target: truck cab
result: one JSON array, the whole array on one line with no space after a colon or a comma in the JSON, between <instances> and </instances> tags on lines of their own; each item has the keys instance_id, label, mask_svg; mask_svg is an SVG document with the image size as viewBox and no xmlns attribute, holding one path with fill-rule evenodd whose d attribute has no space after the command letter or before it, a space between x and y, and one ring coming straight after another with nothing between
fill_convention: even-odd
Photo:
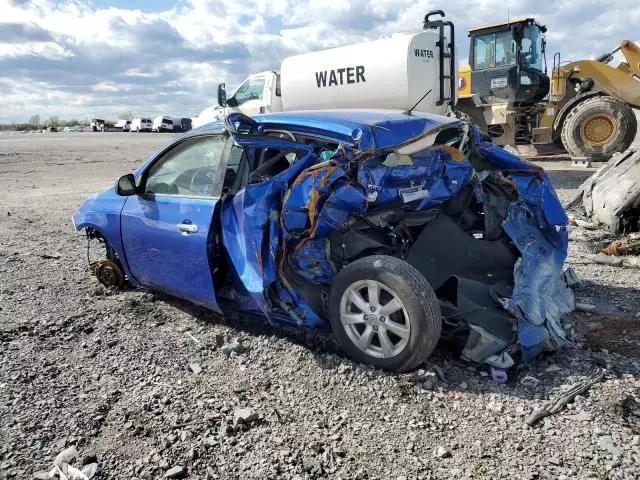
<instances>
[{"instance_id":1,"label":"truck cab","mask_svg":"<svg viewBox=\"0 0 640 480\"><path fill-rule=\"evenodd\" d=\"M251 75L235 89L231 96L226 98L226 105L222 105L243 113L250 116L260 114L280 112L283 108L280 84L280 73L273 71L265 71ZM224 84L220 84L224 90Z\"/></svg>"},{"instance_id":2,"label":"truck cab","mask_svg":"<svg viewBox=\"0 0 640 480\"><path fill-rule=\"evenodd\" d=\"M223 120L225 116L232 112L240 112L250 116L267 113L274 113L284 111L280 85L280 73L273 71L263 71L249 76L235 89L231 95L227 96L225 82L218 85L217 104L209 107L202 111L198 116L193 119L192 128L196 128L212 122Z\"/></svg>"},{"instance_id":3,"label":"truck cab","mask_svg":"<svg viewBox=\"0 0 640 480\"><path fill-rule=\"evenodd\" d=\"M91 131L96 132L104 132L105 130L105 120L96 118L91 121L90 126Z\"/></svg>"}]
</instances>

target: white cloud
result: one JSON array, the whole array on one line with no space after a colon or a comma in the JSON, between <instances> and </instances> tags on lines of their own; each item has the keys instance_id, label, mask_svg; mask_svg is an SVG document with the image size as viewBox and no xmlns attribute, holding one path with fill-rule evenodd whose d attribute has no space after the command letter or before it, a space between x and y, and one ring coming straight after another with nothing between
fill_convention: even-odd
<instances>
[{"instance_id":1,"label":"white cloud","mask_svg":"<svg viewBox=\"0 0 640 480\"><path fill-rule=\"evenodd\" d=\"M473 25L502 21L508 17L534 16L549 27L547 37L549 54L560 50L564 59L590 58L613 48L623 37L635 39L640 17L640 3L630 0L603 3L599 0L561 0L551 3L529 0L473 0L444 4L432 0L422 3L411 0L307 0L248 0L241 2L226 0L177 0L173 9L155 13L141 12L132 1L131 8L95 8L86 0L33 1L0 0L0 121L24 120L33 114L83 117L87 115L114 116L125 109L146 114L162 113L194 115L214 101L217 82L237 83L251 72L278 67L281 60L291 54L371 39L401 31L420 29L425 11L444 7L448 17L456 23L459 58L465 60L468 53L467 29Z\"/></svg>"},{"instance_id":2,"label":"white cloud","mask_svg":"<svg viewBox=\"0 0 640 480\"><path fill-rule=\"evenodd\" d=\"M101 82L91 87L91 89L95 92L106 92L110 93L115 92L119 92L121 89L117 86L111 82Z\"/></svg>"},{"instance_id":3,"label":"white cloud","mask_svg":"<svg viewBox=\"0 0 640 480\"><path fill-rule=\"evenodd\" d=\"M26 57L30 56L35 57L39 57L49 59L61 59L67 57L71 57L75 54L54 42L26 42L21 44L16 44L0 43L0 58L5 57Z\"/></svg>"}]
</instances>

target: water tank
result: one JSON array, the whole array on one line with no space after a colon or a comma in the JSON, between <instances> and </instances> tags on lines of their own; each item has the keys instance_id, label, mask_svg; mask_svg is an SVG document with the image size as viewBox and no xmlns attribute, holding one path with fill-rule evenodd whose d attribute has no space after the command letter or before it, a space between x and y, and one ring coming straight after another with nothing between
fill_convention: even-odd
<instances>
[{"instance_id":1,"label":"water tank","mask_svg":"<svg viewBox=\"0 0 640 480\"><path fill-rule=\"evenodd\" d=\"M451 109L447 102L441 106L436 105L440 93L439 42L438 30L427 30L416 33L398 34L393 37L289 57L283 61L281 68L281 88L284 111L311 110L334 108L377 108L408 109L414 105L431 89L429 94L414 110L437 114L446 114ZM445 80L445 96L450 97L449 81ZM449 62L445 60L445 74L449 74ZM457 75L456 68L453 73Z\"/></svg>"}]
</instances>

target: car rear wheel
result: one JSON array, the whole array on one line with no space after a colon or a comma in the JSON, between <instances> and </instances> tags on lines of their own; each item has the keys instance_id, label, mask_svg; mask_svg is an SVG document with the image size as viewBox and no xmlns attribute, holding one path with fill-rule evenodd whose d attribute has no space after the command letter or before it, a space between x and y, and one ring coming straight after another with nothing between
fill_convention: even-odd
<instances>
[{"instance_id":1,"label":"car rear wheel","mask_svg":"<svg viewBox=\"0 0 640 480\"><path fill-rule=\"evenodd\" d=\"M348 355L356 360L385 370L396 371L407 371L415 368L431 354L439 339L442 326L439 302L431 286L421 273L406 262L391 256L375 255L360 259L346 266L336 277L331 288L329 303L329 318L333 332L340 345Z\"/></svg>"}]
</instances>

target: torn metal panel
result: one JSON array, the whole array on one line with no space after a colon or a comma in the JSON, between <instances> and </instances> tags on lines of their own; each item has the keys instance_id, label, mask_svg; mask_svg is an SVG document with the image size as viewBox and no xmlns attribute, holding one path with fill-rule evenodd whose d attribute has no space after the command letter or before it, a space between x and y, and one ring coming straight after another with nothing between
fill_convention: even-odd
<instances>
[{"instance_id":1,"label":"torn metal panel","mask_svg":"<svg viewBox=\"0 0 640 480\"><path fill-rule=\"evenodd\" d=\"M305 145L281 142L283 148L295 148L306 153L289 168L266 181L248 185L235 196L227 199L222 206L221 217L222 234L227 253L242 284L267 316L271 308L265 296L268 289L276 280L276 269L280 237L280 212L283 193L288 183L302 171L316 161L313 151ZM275 142L271 140L268 145L273 146Z\"/></svg>"},{"instance_id":2,"label":"torn metal panel","mask_svg":"<svg viewBox=\"0 0 640 480\"><path fill-rule=\"evenodd\" d=\"M422 113L398 118L399 111L387 110L370 110L349 109L336 111L310 111L304 112L306 126L300 128L299 123L299 113L293 112L286 112L254 117L259 124L265 129L281 129L290 130L293 126L297 132L318 135L326 134L328 138L339 138L342 142L356 145L360 152L389 149L394 149L406 143L411 143L424 136L439 132L443 129L464 125L462 121L456 118ZM336 123L336 113L339 113L340 121ZM430 143L425 144L422 148L434 144L432 139Z\"/></svg>"},{"instance_id":3,"label":"torn metal panel","mask_svg":"<svg viewBox=\"0 0 640 480\"><path fill-rule=\"evenodd\" d=\"M569 206L573 208L581 206L586 214L594 223L603 225L614 233L628 233L640 230L640 152L631 151L624 154L618 154L580 186L576 197Z\"/></svg>"},{"instance_id":4,"label":"torn metal panel","mask_svg":"<svg viewBox=\"0 0 640 480\"><path fill-rule=\"evenodd\" d=\"M365 160L360 163L358 169L358 183L365 188L369 209L394 203L405 204L405 208L421 210L444 201L458 194L461 189L469 182L472 176L473 168L469 163L454 159L449 151L439 147L431 147L411 156L412 163L387 166L376 157Z\"/></svg>"},{"instance_id":5,"label":"torn metal panel","mask_svg":"<svg viewBox=\"0 0 640 480\"><path fill-rule=\"evenodd\" d=\"M504 300L504 305L518 320L518 342L522 350L525 361L531 359L545 349L554 350L566 344L566 338L561 325L561 316L575 308L573 292L566 285L562 277L562 267L567 251L567 233L565 227L541 226L536 223L537 215L521 202L511 206L509 215L504 224L504 229L514 241L522 256L516 263L514 271L514 291L511 297Z\"/></svg>"},{"instance_id":6,"label":"torn metal panel","mask_svg":"<svg viewBox=\"0 0 640 480\"><path fill-rule=\"evenodd\" d=\"M530 168L528 173L523 172L526 163L505 151L489 147L481 147L488 161L500 165L509 165L519 171L510 176L518 187L519 199L510 206L502 227L514 242L521 254L514 270L514 291L511 297L504 301L504 305L518 320L518 341L526 361L533 358L544 349L556 349L567 343L561 324L562 315L576 308L573 293L566 285L562 278L562 266L567 254L568 244L567 224L568 219L547 175L535 168Z\"/></svg>"}]
</instances>

